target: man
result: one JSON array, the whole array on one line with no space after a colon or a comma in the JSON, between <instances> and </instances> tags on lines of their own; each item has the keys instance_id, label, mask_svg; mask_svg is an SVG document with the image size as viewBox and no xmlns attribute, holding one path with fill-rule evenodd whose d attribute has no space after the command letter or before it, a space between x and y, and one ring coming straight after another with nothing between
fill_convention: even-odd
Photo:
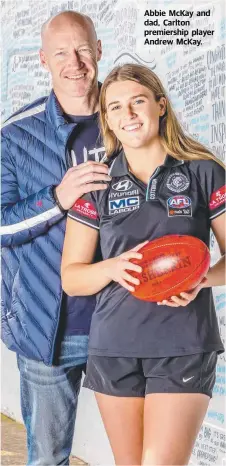
<instances>
[{"instance_id":1,"label":"man","mask_svg":"<svg viewBox=\"0 0 226 466\"><path fill-rule=\"evenodd\" d=\"M93 23L90 18L72 11L67 11L59 14L45 23L42 28L42 45L40 56L42 65L51 73L53 88L48 98L41 98L17 112L3 125L2 136L2 205L3 325L2 338L6 345L17 354L21 380L21 403L23 419L27 430L28 452L28 465L49 465L68 464L72 443L77 402L83 368L86 361L89 326L95 302L95 297L69 298L61 292L60 268L67 210L72 207L77 199L91 190L105 189L110 178L107 173L107 166L98 162L104 155L97 122L98 98L97 63L101 57L101 43L97 38ZM92 206L87 204L84 208L88 217L92 216Z\"/></svg>"}]
</instances>

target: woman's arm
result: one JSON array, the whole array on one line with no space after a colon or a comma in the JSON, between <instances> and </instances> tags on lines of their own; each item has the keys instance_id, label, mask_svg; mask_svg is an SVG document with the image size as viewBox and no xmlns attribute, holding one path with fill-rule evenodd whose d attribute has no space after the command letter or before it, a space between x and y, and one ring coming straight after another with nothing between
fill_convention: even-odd
<instances>
[{"instance_id":1,"label":"woman's arm","mask_svg":"<svg viewBox=\"0 0 226 466\"><path fill-rule=\"evenodd\" d=\"M199 292L203 288L217 286L225 285L226 280L225 271L225 256L226 242L225 227L226 215L225 213L212 220L211 227L217 240L222 257L219 260L214 266L210 268L206 276L199 285L195 287L193 291L187 292L181 292L179 296L172 296L171 301L165 300L157 304L166 305L172 307L187 306L191 301L195 299Z\"/></svg>"},{"instance_id":2,"label":"woman's arm","mask_svg":"<svg viewBox=\"0 0 226 466\"><path fill-rule=\"evenodd\" d=\"M113 280L119 283L131 292L135 289L127 283L140 284L138 280L127 273L126 270L133 270L139 273L142 271L142 268L128 261L133 258L142 259L142 254L135 252L146 243L142 243L132 250L126 252L117 257L92 264L94 258L98 240L99 232L93 228L91 228L68 217L62 259L61 271L62 281L62 286L65 292L70 296L82 296L95 294L105 287Z\"/></svg>"},{"instance_id":3,"label":"woman's arm","mask_svg":"<svg viewBox=\"0 0 226 466\"><path fill-rule=\"evenodd\" d=\"M220 286L225 284L225 261L226 239L226 234L225 229L226 223L226 215L225 213L212 220L211 227L216 238L222 256L214 266L210 268L206 276L207 280L204 285L204 287Z\"/></svg>"},{"instance_id":4,"label":"woman's arm","mask_svg":"<svg viewBox=\"0 0 226 466\"><path fill-rule=\"evenodd\" d=\"M64 290L69 296L90 295L94 294L110 283L110 278L106 276L105 270L106 266L105 261L94 264L92 264L97 246L99 231L82 224L68 217L67 221L65 238L62 259L61 271L62 281L62 286Z\"/></svg>"}]
</instances>

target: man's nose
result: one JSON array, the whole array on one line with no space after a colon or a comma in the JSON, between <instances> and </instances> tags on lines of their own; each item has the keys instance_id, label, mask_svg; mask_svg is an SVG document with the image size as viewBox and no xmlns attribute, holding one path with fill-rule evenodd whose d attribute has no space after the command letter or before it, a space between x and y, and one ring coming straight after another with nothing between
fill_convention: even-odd
<instances>
[{"instance_id":1,"label":"man's nose","mask_svg":"<svg viewBox=\"0 0 226 466\"><path fill-rule=\"evenodd\" d=\"M75 50L73 50L70 56L70 60L72 64L79 68L80 68L82 63L80 57L79 53Z\"/></svg>"}]
</instances>

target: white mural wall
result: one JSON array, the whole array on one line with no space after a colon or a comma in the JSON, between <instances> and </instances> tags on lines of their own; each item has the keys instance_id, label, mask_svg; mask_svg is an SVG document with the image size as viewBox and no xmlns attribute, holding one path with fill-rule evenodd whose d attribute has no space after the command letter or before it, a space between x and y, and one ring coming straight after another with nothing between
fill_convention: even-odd
<instances>
[{"instance_id":1,"label":"white mural wall","mask_svg":"<svg viewBox=\"0 0 226 466\"><path fill-rule=\"evenodd\" d=\"M52 15L64 10L75 10L91 16L103 45L103 57L99 67L99 79L102 80L114 65L130 62L144 64L157 73L165 85L179 119L185 129L207 146L225 163L226 143L225 91L226 76L225 71L226 0L216 0L210 3L200 0L163 1L155 0L139 1L127 0L2 0L2 117L3 121L22 106L43 95L48 94L51 86L48 73L40 66L38 54L40 43L40 30L42 23ZM224 398L225 394L225 354L218 359L216 382L212 401L196 443L191 460L191 464L207 465L226 464L225 456L226 448ZM214 289L216 310L222 338L225 342L225 289L219 287ZM212 264L218 259L219 254L214 237L211 233L211 246ZM81 454L86 451L84 438L80 432L79 437ZM101 458L100 451L98 464L106 463L106 459ZM8 383L4 381L6 394Z\"/></svg>"}]
</instances>

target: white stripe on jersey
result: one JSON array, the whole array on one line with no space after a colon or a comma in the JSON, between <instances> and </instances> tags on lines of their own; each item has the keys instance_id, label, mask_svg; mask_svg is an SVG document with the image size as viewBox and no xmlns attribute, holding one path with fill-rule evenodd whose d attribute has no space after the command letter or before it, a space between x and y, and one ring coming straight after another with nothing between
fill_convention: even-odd
<instances>
[{"instance_id":1,"label":"white stripe on jersey","mask_svg":"<svg viewBox=\"0 0 226 466\"><path fill-rule=\"evenodd\" d=\"M76 218L69 213L68 212L68 217L72 218L72 219L84 224L89 226L90 227L94 228L94 229L98 230L100 229L99 227L89 223L76 217Z\"/></svg>"},{"instance_id":2,"label":"white stripe on jersey","mask_svg":"<svg viewBox=\"0 0 226 466\"><path fill-rule=\"evenodd\" d=\"M222 213L225 212L226 208L225 206L222 210L208 218L211 220L218 216Z\"/></svg>"}]
</instances>

